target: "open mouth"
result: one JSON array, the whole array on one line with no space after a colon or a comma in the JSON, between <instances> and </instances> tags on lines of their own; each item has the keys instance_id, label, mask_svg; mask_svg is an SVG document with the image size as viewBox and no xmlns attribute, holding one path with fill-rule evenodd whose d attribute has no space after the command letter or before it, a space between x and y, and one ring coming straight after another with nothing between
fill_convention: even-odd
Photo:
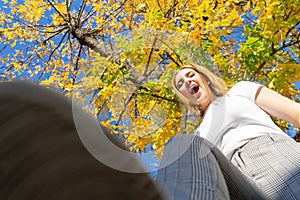
<instances>
[{"instance_id":1,"label":"open mouth","mask_svg":"<svg viewBox=\"0 0 300 200\"><path fill-rule=\"evenodd\" d=\"M197 93L199 90L199 86L193 86L191 90L192 95Z\"/></svg>"}]
</instances>

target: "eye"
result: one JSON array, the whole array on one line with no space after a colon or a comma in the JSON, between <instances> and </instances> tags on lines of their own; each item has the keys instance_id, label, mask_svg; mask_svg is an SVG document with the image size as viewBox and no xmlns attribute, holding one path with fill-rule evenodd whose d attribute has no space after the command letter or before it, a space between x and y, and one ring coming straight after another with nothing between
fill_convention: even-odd
<instances>
[{"instance_id":1,"label":"eye","mask_svg":"<svg viewBox=\"0 0 300 200\"><path fill-rule=\"evenodd\" d=\"M196 74L192 72L188 74L190 75L189 76L190 78L194 76Z\"/></svg>"},{"instance_id":2,"label":"eye","mask_svg":"<svg viewBox=\"0 0 300 200\"><path fill-rule=\"evenodd\" d=\"M183 83L183 81L179 81L177 84L177 88L180 89L182 87Z\"/></svg>"}]
</instances>

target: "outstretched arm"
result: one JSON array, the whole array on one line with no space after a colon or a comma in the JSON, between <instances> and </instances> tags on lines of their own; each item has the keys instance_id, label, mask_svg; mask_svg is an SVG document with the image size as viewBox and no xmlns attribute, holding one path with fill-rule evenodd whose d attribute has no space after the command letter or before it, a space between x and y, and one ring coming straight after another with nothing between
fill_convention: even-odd
<instances>
[{"instance_id":1,"label":"outstretched arm","mask_svg":"<svg viewBox=\"0 0 300 200\"><path fill-rule=\"evenodd\" d=\"M289 122L295 126L300 127L300 104L289 99L270 89L262 86L258 91L256 96L255 103L262 109L268 113L273 116Z\"/></svg>"}]
</instances>

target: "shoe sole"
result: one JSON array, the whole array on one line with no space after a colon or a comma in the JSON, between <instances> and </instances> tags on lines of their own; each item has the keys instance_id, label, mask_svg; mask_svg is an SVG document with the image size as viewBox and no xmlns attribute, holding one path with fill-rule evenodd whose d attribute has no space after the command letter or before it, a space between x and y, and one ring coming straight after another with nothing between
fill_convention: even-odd
<instances>
[{"instance_id":1,"label":"shoe sole","mask_svg":"<svg viewBox=\"0 0 300 200\"><path fill-rule=\"evenodd\" d=\"M14 82L12 83L0 83L0 174L0 193L1 199L41 199L45 200L50 199L78 200L85 199L128 199L132 200L137 199L154 200L165 199L148 173L129 173L116 170L105 165L100 162L92 156L82 143L77 133L73 118L72 109L72 102L56 92L46 88L25 82ZM117 139L110 137L107 128L104 133L109 136L111 141L116 144L125 149L125 148ZM138 160L130 158L132 166L136 166L141 165ZM88 116L83 110L77 110L77 113ZM85 123L93 122L93 120L91 116ZM114 159L120 159L116 157Z\"/></svg>"}]
</instances>

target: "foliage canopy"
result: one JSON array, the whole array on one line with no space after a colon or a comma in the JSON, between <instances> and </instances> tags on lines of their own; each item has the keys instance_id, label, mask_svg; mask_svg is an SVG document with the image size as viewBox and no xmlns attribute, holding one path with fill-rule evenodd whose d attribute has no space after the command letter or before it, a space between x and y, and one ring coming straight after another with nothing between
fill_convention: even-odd
<instances>
[{"instance_id":1,"label":"foliage canopy","mask_svg":"<svg viewBox=\"0 0 300 200\"><path fill-rule=\"evenodd\" d=\"M158 157L167 139L181 132L191 133L200 121L183 109L170 87L170 80L173 72L181 65L192 62L207 66L226 81L229 87L241 80L258 81L288 97L296 100L300 93L295 88L296 80L300 80L299 56L300 52L300 0L181 0L85 0L81 1L37 0L10 1L3 0L3 5L0 10L0 72L2 81L10 81L21 77L35 81L43 85L54 87L69 97L73 96L88 110L98 117L101 123L111 128L115 134L120 134L132 151L141 152L147 151L151 148L157 151ZM274 119L283 128L287 128L287 123Z\"/></svg>"}]
</instances>

